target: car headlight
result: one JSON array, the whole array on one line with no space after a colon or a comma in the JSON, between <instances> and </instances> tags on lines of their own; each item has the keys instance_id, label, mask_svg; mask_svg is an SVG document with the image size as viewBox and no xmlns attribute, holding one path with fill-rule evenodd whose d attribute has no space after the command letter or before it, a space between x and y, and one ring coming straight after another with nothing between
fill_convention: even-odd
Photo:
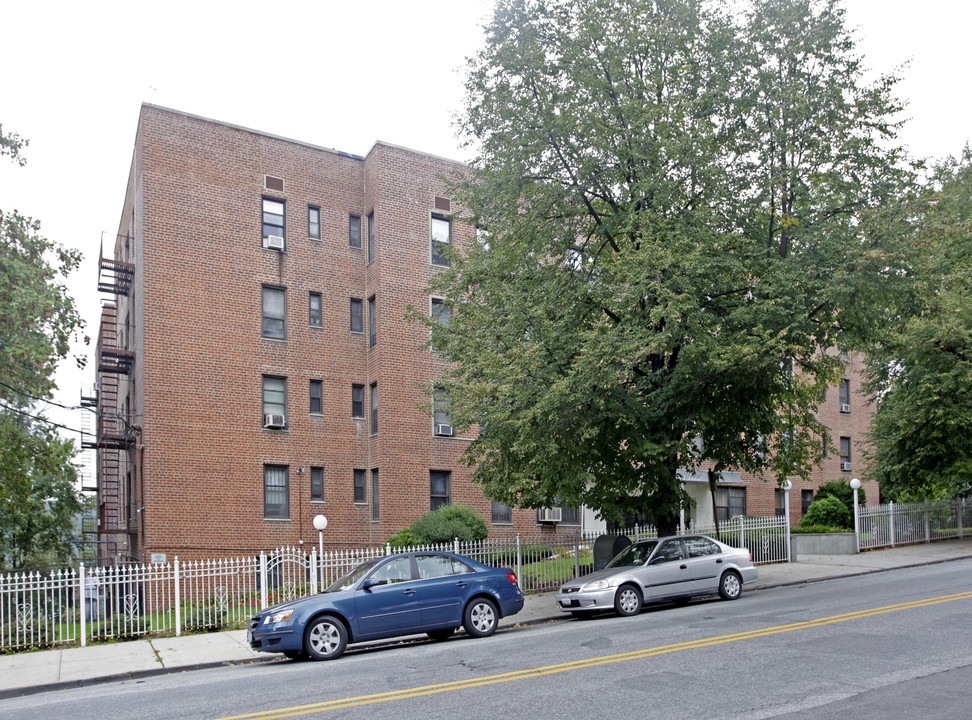
<instances>
[{"instance_id":1,"label":"car headlight","mask_svg":"<svg viewBox=\"0 0 972 720\"><path fill-rule=\"evenodd\" d=\"M607 580L602 579L589 582L582 585L580 589L583 592L588 591L603 590L609 588L609 584Z\"/></svg>"},{"instance_id":2,"label":"car headlight","mask_svg":"<svg viewBox=\"0 0 972 720\"><path fill-rule=\"evenodd\" d=\"M265 616L263 624L272 624L289 621L295 608L290 607L278 610Z\"/></svg>"}]
</instances>

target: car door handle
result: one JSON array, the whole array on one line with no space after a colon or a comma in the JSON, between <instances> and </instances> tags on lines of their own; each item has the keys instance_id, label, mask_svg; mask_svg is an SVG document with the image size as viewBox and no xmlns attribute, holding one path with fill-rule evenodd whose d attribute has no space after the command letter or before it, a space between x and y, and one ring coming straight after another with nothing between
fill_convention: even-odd
<instances>
[{"instance_id":1,"label":"car door handle","mask_svg":"<svg viewBox=\"0 0 972 720\"><path fill-rule=\"evenodd\" d=\"M403 594L407 596L411 596L415 594L416 592L414 589L408 588L406 589L405 589Z\"/></svg>"},{"instance_id":2,"label":"car door handle","mask_svg":"<svg viewBox=\"0 0 972 720\"><path fill-rule=\"evenodd\" d=\"M681 566L680 564L680 569L687 569L687 565L686 564L682 564Z\"/></svg>"},{"instance_id":3,"label":"car door handle","mask_svg":"<svg viewBox=\"0 0 972 720\"><path fill-rule=\"evenodd\" d=\"M460 581L455 584L459 588L465 588L468 584L464 581Z\"/></svg>"},{"instance_id":4,"label":"car door handle","mask_svg":"<svg viewBox=\"0 0 972 720\"><path fill-rule=\"evenodd\" d=\"M716 560L716 563L719 564L723 563L723 560L721 558Z\"/></svg>"}]
</instances>

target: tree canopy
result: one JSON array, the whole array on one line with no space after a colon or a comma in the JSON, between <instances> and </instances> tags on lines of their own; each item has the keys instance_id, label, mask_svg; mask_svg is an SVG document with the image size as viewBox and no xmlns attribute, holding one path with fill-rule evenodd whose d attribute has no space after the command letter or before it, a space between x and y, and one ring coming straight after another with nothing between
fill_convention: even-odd
<instances>
[{"instance_id":1,"label":"tree canopy","mask_svg":"<svg viewBox=\"0 0 972 720\"><path fill-rule=\"evenodd\" d=\"M40 222L0 207L0 499L4 509L0 516L0 566L22 567L30 563L63 558L75 530L73 519L80 509L72 462L74 443L60 439L53 428L36 419L35 404L51 397L57 364L70 353L70 341L83 324L64 281L77 266L81 255L40 235ZM27 143L14 133L4 135L0 126L0 156L8 156L22 166L26 160L22 152Z\"/></svg>"},{"instance_id":2,"label":"tree canopy","mask_svg":"<svg viewBox=\"0 0 972 720\"><path fill-rule=\"evenodd\" d=\"M913 264L908 275L910 290L882 339L871 352L872 388L879 398L872 436L871 474L881 483L882 492L897 500L916 497L968 495L972 488L972 306L968 303L972 295L972 150L967 145L960 157L947 159L932 168L931 180L916 197L909 235Z\"/></svg>"},{"instance_id":3,"label":"tree canopy","mask_svg":"<svg viewBox=\"0 0 972 720\"><path fill-rule=\"evenodd\" d=\"M432 284L455 309L447 324L431 323L434 348L453 368L441 381L455 425L481 428L466 457L488 496L515 506L587 505L606 519L645 513L664 531L673 529L684 501L676 471L713 461L718 471L733 467L780 477L807 473L821 446L815 412L822 390L839 376L836 348L859 346L880 316L880 300L897 268L878 216L905 178L895 146L893 77L865 86L859 59L836 2L757 0L738 16L697 0L501 0L487 29L485 46L469 64L461 129L477 158L457 193L481 232L479 244L453 256L451 264Z\"/></svg>"}]
</instances>

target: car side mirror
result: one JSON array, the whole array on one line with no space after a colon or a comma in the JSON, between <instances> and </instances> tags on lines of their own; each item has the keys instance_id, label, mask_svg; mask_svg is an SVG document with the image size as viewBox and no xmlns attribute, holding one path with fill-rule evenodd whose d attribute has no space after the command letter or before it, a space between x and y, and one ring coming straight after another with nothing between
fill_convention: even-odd
<instances>
[{"instance_id":1,"label":"car side mirror","mask_svg":"<svg viewBox=\"0 0 972 720\"><path fill-rule=\"evenodd\" d=\"M367 578L362 584L362 590L369 590L373 587L385 584L386 581L376 579L372 578Z\"/></svg>"}]
</instances>

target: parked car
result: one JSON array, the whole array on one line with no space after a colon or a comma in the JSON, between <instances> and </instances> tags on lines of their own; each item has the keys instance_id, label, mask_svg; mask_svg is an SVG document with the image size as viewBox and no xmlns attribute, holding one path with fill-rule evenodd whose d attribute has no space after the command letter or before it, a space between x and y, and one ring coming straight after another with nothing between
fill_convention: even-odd
<instances>
[{"instance_id":1,"label":"parked car","mask_svg":"<svg viewBox=\"0 0 972 720\"><path fill-rule=\"evenodd\" d=\"M664 537L632 544L618 554L602 569L564 584L556 598L560 609L577 617L584 617L595 612L612 610L623 617L638 614L645 603L660 601L686 601L694 596L718 594L725 600L734 600L741 595L743 585L755 582L758 574L748 550L734 548L702 535Z\"/></svg>"},{"instance_id":2,"label":"parked car","mask_svg":"<svg viewBox=\"0 0 972 720\"><path fill-rule=\"evenodd\" d=\"M340 656L348 644L410 634L426 633L434 640L445 640L462 625L469 636L485 637L494 633L500 618L515 614L522 609L524 598L512 570L491 567L470 558L446 552L412 552L383 557L363 563L318 594L278 605L262 611L251 618L247 636L251 648L258 651L281 653L291 658L306 657L317 660L330 660Z\"/></svg>"}]
</instances>

